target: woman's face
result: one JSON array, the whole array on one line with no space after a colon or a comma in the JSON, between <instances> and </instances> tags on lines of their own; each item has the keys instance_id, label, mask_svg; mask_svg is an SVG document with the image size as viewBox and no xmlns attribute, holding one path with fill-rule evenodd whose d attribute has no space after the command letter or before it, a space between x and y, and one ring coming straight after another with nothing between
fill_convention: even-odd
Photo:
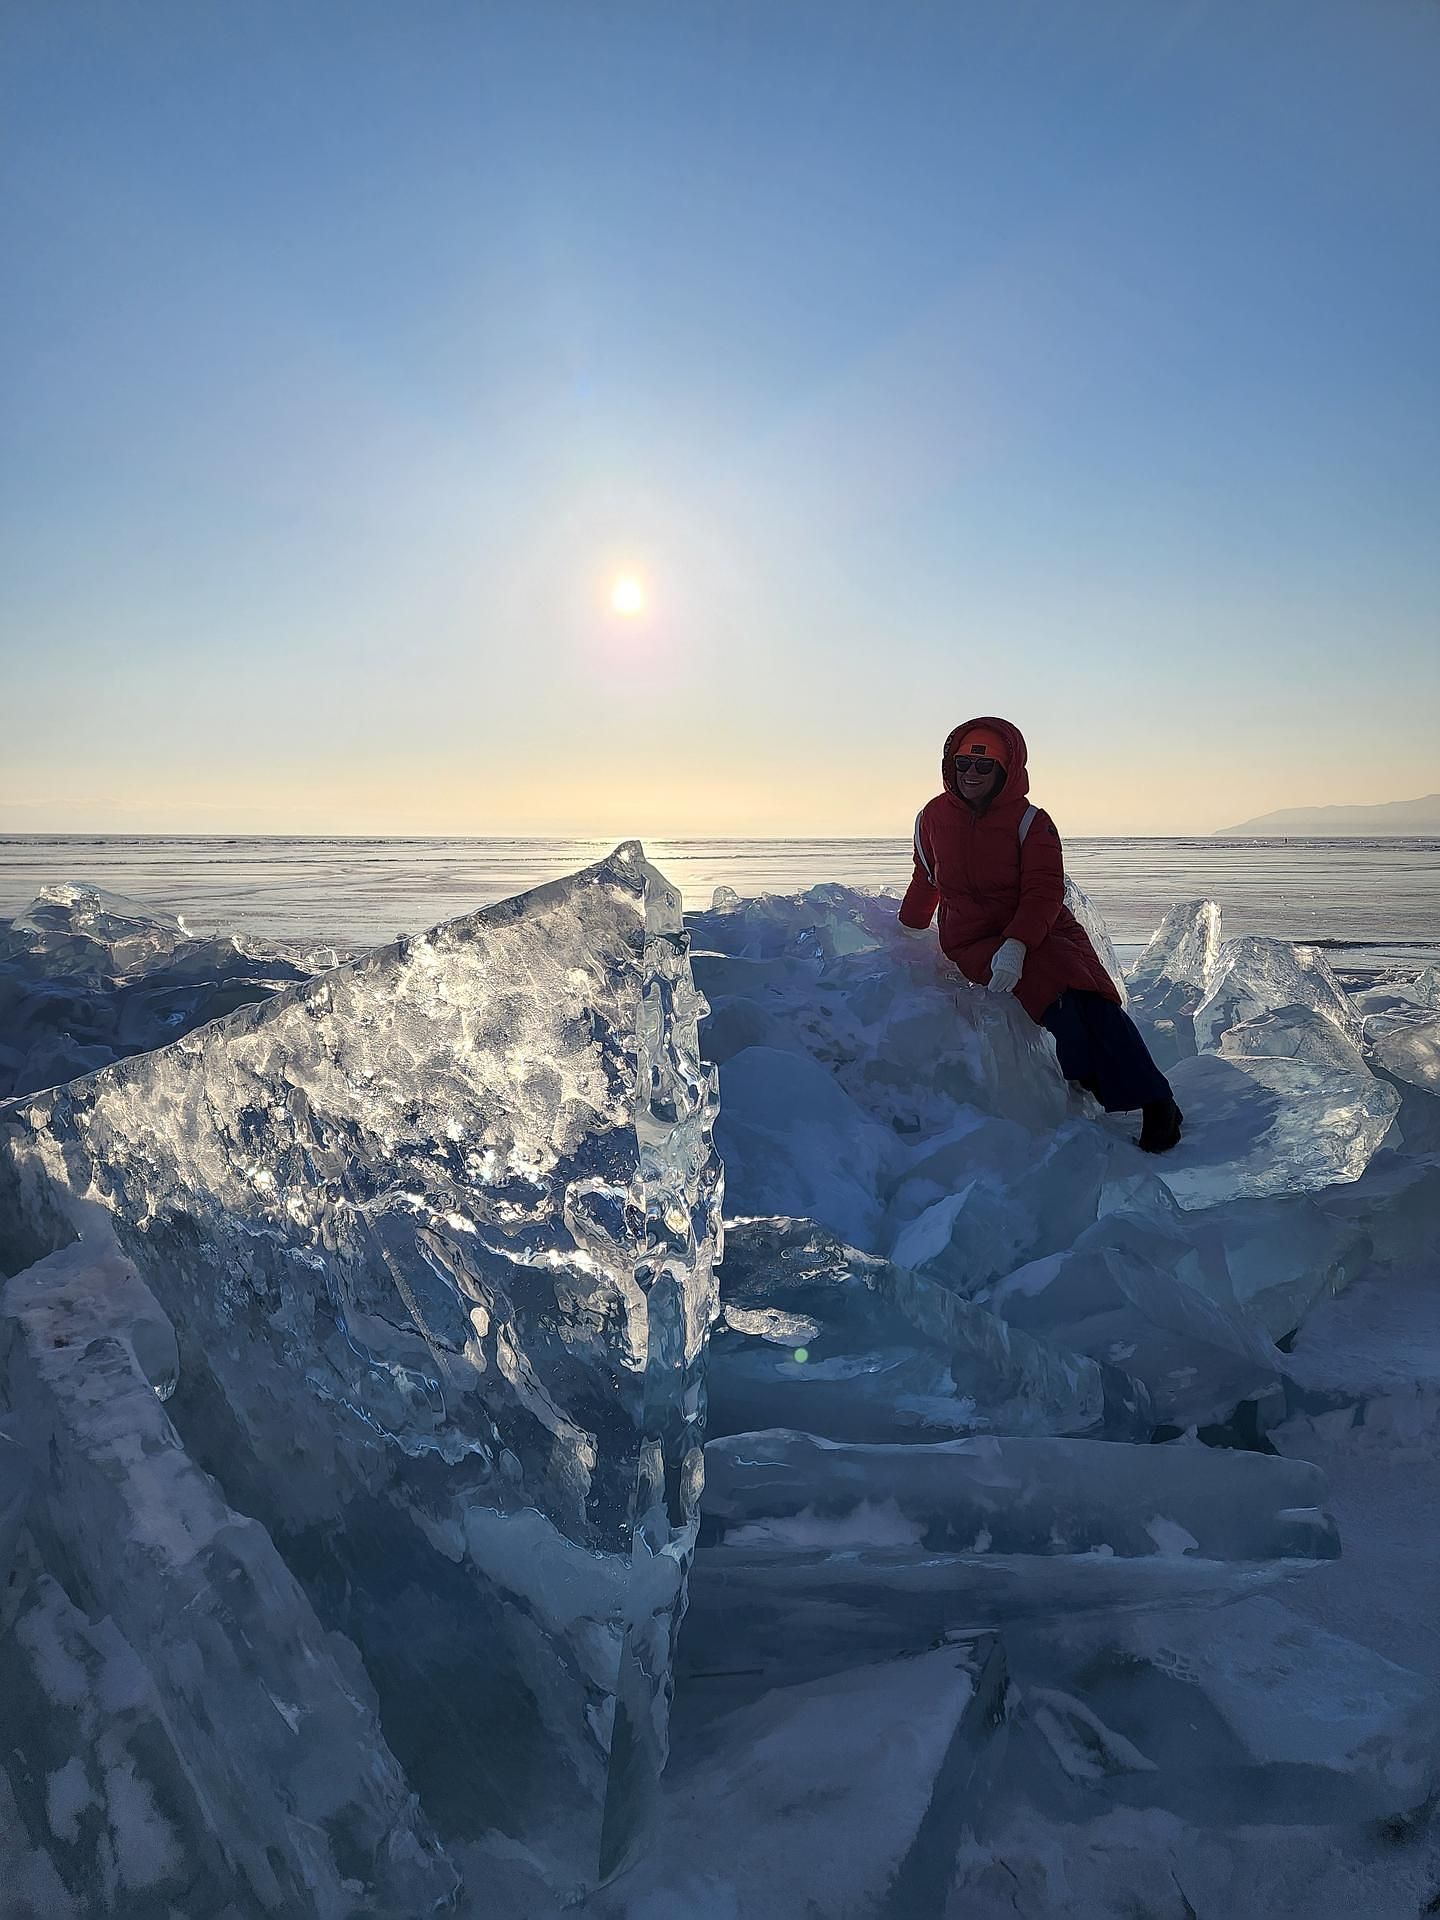
<instances>
[{"instance_id":1,"label":"woman's face","mask_svg":"<svg viewBox=\"0 0 1440 1920\"><path fill-rule=\"evenodd\" d=\"M960 753L953 757L958 791L963 799L974 802L984 799L993 792L999 779L1000 762L985 755Z\"/></svg>"}]
</instances>

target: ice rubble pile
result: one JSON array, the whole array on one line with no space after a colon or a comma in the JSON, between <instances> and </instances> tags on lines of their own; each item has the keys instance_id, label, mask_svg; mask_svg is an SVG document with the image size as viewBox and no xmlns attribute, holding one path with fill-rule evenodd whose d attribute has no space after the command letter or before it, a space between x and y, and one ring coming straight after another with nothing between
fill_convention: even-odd
<instances>
[{"instance_id":1,"label":"ice rubble pile","mask_svg":"<svg viewBox=\"0 0 1440 1920\"><path fill-rule=\"evenodd\" d=\"M683 1763L650 1847L589 1909L604 1916L681 1910L692 1870L727 1873L739 1820L781 1914L819 1897L828 1915L943 1913L960 1834L986 1800L1077 1821L1113 1807L1159 1807L1183 1820L1326 1819L1409 1811L1430 1790L1434 1701L1412 1674L1311 1628L1259 1589L1338 1552L1318 1470L1268 1437L1332 1403L1294 1376L1289 1349L1302 1322L1353 1280L1413 1261L1436 1214L1433 979L1349 996L1316 952L1222 936L1213 902L1174 908L1125 984L1188 1115L1182 1148L1157 1163L1062 1081L1044 1031L894 932L895 901L828 886L796 898L720 896L683 931L675 895L630 846L589 872L324 973L163 1046L0 1111L0 1396L0 1696L17 1704L0 1789L6 1877L37 1909L414 1915L458 1896L474 1911L541 1916L637 1853L664 1755L673 1674ZM183 928L88 898L64 925L32 909L24 966L115 1000L185 952ZM1345 1712L1316 1692L1310 1663L1345 1674ZM724 1158L728 1221L717 1300L718 1172ZM1100 916L1076 893L1071 901L1113 966Z\"/></svg>"},{"instance_id":2,"label":"ice rubble pile","mask_svg":"<svg viewBox=\"0 0 1440 1920\"><path fill-rule=\"evenodd\" d=\"M1190 1118L1185 1144L1161 1162L1142 1156L1060 1079L1047 1036L1005 999L972 990L941 962L894 937L892 902L825 887L799 899L728 904L693 918L696 978L713 1006L705 1045L721 1067L720 1142L733 1221L711 1369L712 1433L765 1423L855 1441L949 1440L966 1432L1131 1437L1146 1419L1179 1429L1225 1424L1242 1404L1273 1404L1284 1363L1274 1341L1292 1332L1313 1300L1345 1282L1369 1256L1365 1235L1333 1195L1368 1164L1398 1104L1336 1022L1284 997L1299 985L1319 999L1325 974L1286 961L1280 943L1219 945L1217 911L1207 902L1171 915L1132 980L1136 1012L1225 1001L1238 1021L1206 1027L1218 1042L1201 1063L1216 1084L1176 1082ZM1332 975L1332 1012L1359 1027ZM1030 1351L1047 1353L1048 1374L1029 1362Z\"/></svg>"},{"instance_id":3,"label":"ice rubble pile","mask_svg":"<svg viewBox=\"0 0 1440 1920\"><path fill-rule=\"evenodd\" d=\"M1346 993L1318 953L1276 941L1223 941L1214 902L1177 906L1128 977L1130 1008L1168 1063L1188 1124L1184 1144L1161 1161L1139 1154L1129 1126L1063 1086L1047 1039L1008 1001L968 988L936 955L894 937L894 901L827 886L795 899L722 897L691 920L696 980L712 1005L705 1046L720 1067L728 1237L709 1363L711 1420L702 1521L676 1699L703 1730L703 1777L746 1779L746 1744L809 1723L832 1694L863 1714L867 1663L903 1689L909 1661L929 1646L931 1692L914 1716L936 1797L969 1783L938 1880L926 1796L917 1787L890 1828L869 1820L865 1786L781 1875L826 1880L837 1844L848 1862L835 1914L946 1912L957 1835L991 1787L1072 1821L1118 1806L1162 1806L1192 1821L1333 1820L1415 1808L1433 1783L1435 1703L1426 1684L1363 1649L1318 1633L1257 1589L1338 1552L1319 1471L1266 1437L1309 1399L1290 1376L1287 1351L1304 1317L1355 1278L1412 1260L1436 1214L1437 1180L1370 1031L1378 1013ZM826 1759L789 1742L787 1806L825 1789ZM1311 1658L1346 1676L1344 1713L1307 1672ZM1423 1032L1427 987L1399 1012ZM674 1831L705 1853L681 1806ZM903 1904L920 1877L931 1905ZM1007 1725L1024 1757L1005 1760Z\"/></svg>"},{"instance_id":4,"label":"ice rubble pile","mask_svg":"<svg viewBox=\"0 0 1440 1920\"><path fill-rule=\"evenodd\" d=\"M701 1481L704 1354L719 1226L713 1076L699 1061L695 994L678 898L631 843L585 873L364 956L162 1048L0 1110L0 1218L6 1227L0 1541L12 1554L0 1694L19 1705L7 1728L7 1877L29 1875L46 1914L115 1910L413 1916L449 1900L465 1848L484 1839L573 1886L613 1870L638 1840L664 1759L671 1660Z\"/></svg>"},{"instance_id":5,"label":"ice rubble pile","mask_svg":"<svg viewBox=\"0 0 1440 1920\"><path fill-rule=\"evenodd\" d=\"M242 936L196 936L179 919L102 889L60 882L44 888L36 900L9 924L0 923L0 1098L57 1085L173 1039L240 1006L254 1003L338 960L335 953L272 940L262 948Z\"/></svg>"}]
</instances>

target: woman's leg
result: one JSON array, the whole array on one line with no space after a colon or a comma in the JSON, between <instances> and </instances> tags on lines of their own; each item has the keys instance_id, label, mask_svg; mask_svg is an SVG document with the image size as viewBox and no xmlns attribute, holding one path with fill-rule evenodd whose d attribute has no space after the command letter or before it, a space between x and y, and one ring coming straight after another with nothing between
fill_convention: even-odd
<instances>
[{"instance_id":1,"label":"woman's leg","mask_svg":"<svg viewBox=\"0 0 1440 1920\"><path fill-rule=\"evenodd\" d=\"M1171 1086L1155 1064L1137 1027L1123 1009L1103 995L1074 987L1061 994L1044 1013L1043 1023L1055 1038L1059 1062L1064 1075L1092 1092L1107 1112L1131 1111L1174 1102Z\"/></svg>"}]
</instances>

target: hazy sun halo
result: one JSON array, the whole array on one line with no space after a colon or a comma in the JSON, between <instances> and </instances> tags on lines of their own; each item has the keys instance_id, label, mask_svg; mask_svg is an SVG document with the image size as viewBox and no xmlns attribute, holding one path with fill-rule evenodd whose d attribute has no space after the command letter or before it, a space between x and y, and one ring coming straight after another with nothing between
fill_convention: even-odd
<instances>
[{"instance_id":1,"label":"hazy sun halo","mask_svg":"<svg viewBox=\"0 0 1440 1920\"><path fill-rule=\"evenodd\" d=\"M643 612L646 602L645 590L640 580L632 575L626 574L616 577L611 590L611 603L613 611L622 616L633 616Z\"/></svg>"}]
</instances>

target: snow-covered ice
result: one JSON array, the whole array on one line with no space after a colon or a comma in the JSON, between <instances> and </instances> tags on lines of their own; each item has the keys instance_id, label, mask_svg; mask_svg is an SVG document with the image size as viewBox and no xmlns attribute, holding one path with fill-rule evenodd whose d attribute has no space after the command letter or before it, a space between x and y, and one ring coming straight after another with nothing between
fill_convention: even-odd
<instances>
[{"instance_id":1,"label":"snow-covered ice","mask_svg":"<svg viewBox=\"0 0 1440 1920\"><path fill-rule=\"evenodd\" d=\"M79 884L51 887L0 939L0 1160L0 1688L16 1730L0 1773L0 1870L35 1912L222 1910L226 1883L257 1913L412 1915L454 1899L462 1916L874 1920L1021 1915L1418 1913L1440 1885L1432 1828L1440 1645L1423 1625L1440 1426L1434 1242L1440 1206L1439 986L1425 973L1346 989L1317 949L1225 935L1215 901L1175 906L1122 984L1187 1116L1181 1147L1156 1159L1061 1079L1049 1037L1006 998L969 988L929 945L896 937L894 899L834 885L747 901L724 889L682 924L676 894L631 845L588 872L359 959L247 939L197 941L180 922ZM1078 892L1070 904L1118 975L1103 919Z\"/></svg>"}]
</instances>

